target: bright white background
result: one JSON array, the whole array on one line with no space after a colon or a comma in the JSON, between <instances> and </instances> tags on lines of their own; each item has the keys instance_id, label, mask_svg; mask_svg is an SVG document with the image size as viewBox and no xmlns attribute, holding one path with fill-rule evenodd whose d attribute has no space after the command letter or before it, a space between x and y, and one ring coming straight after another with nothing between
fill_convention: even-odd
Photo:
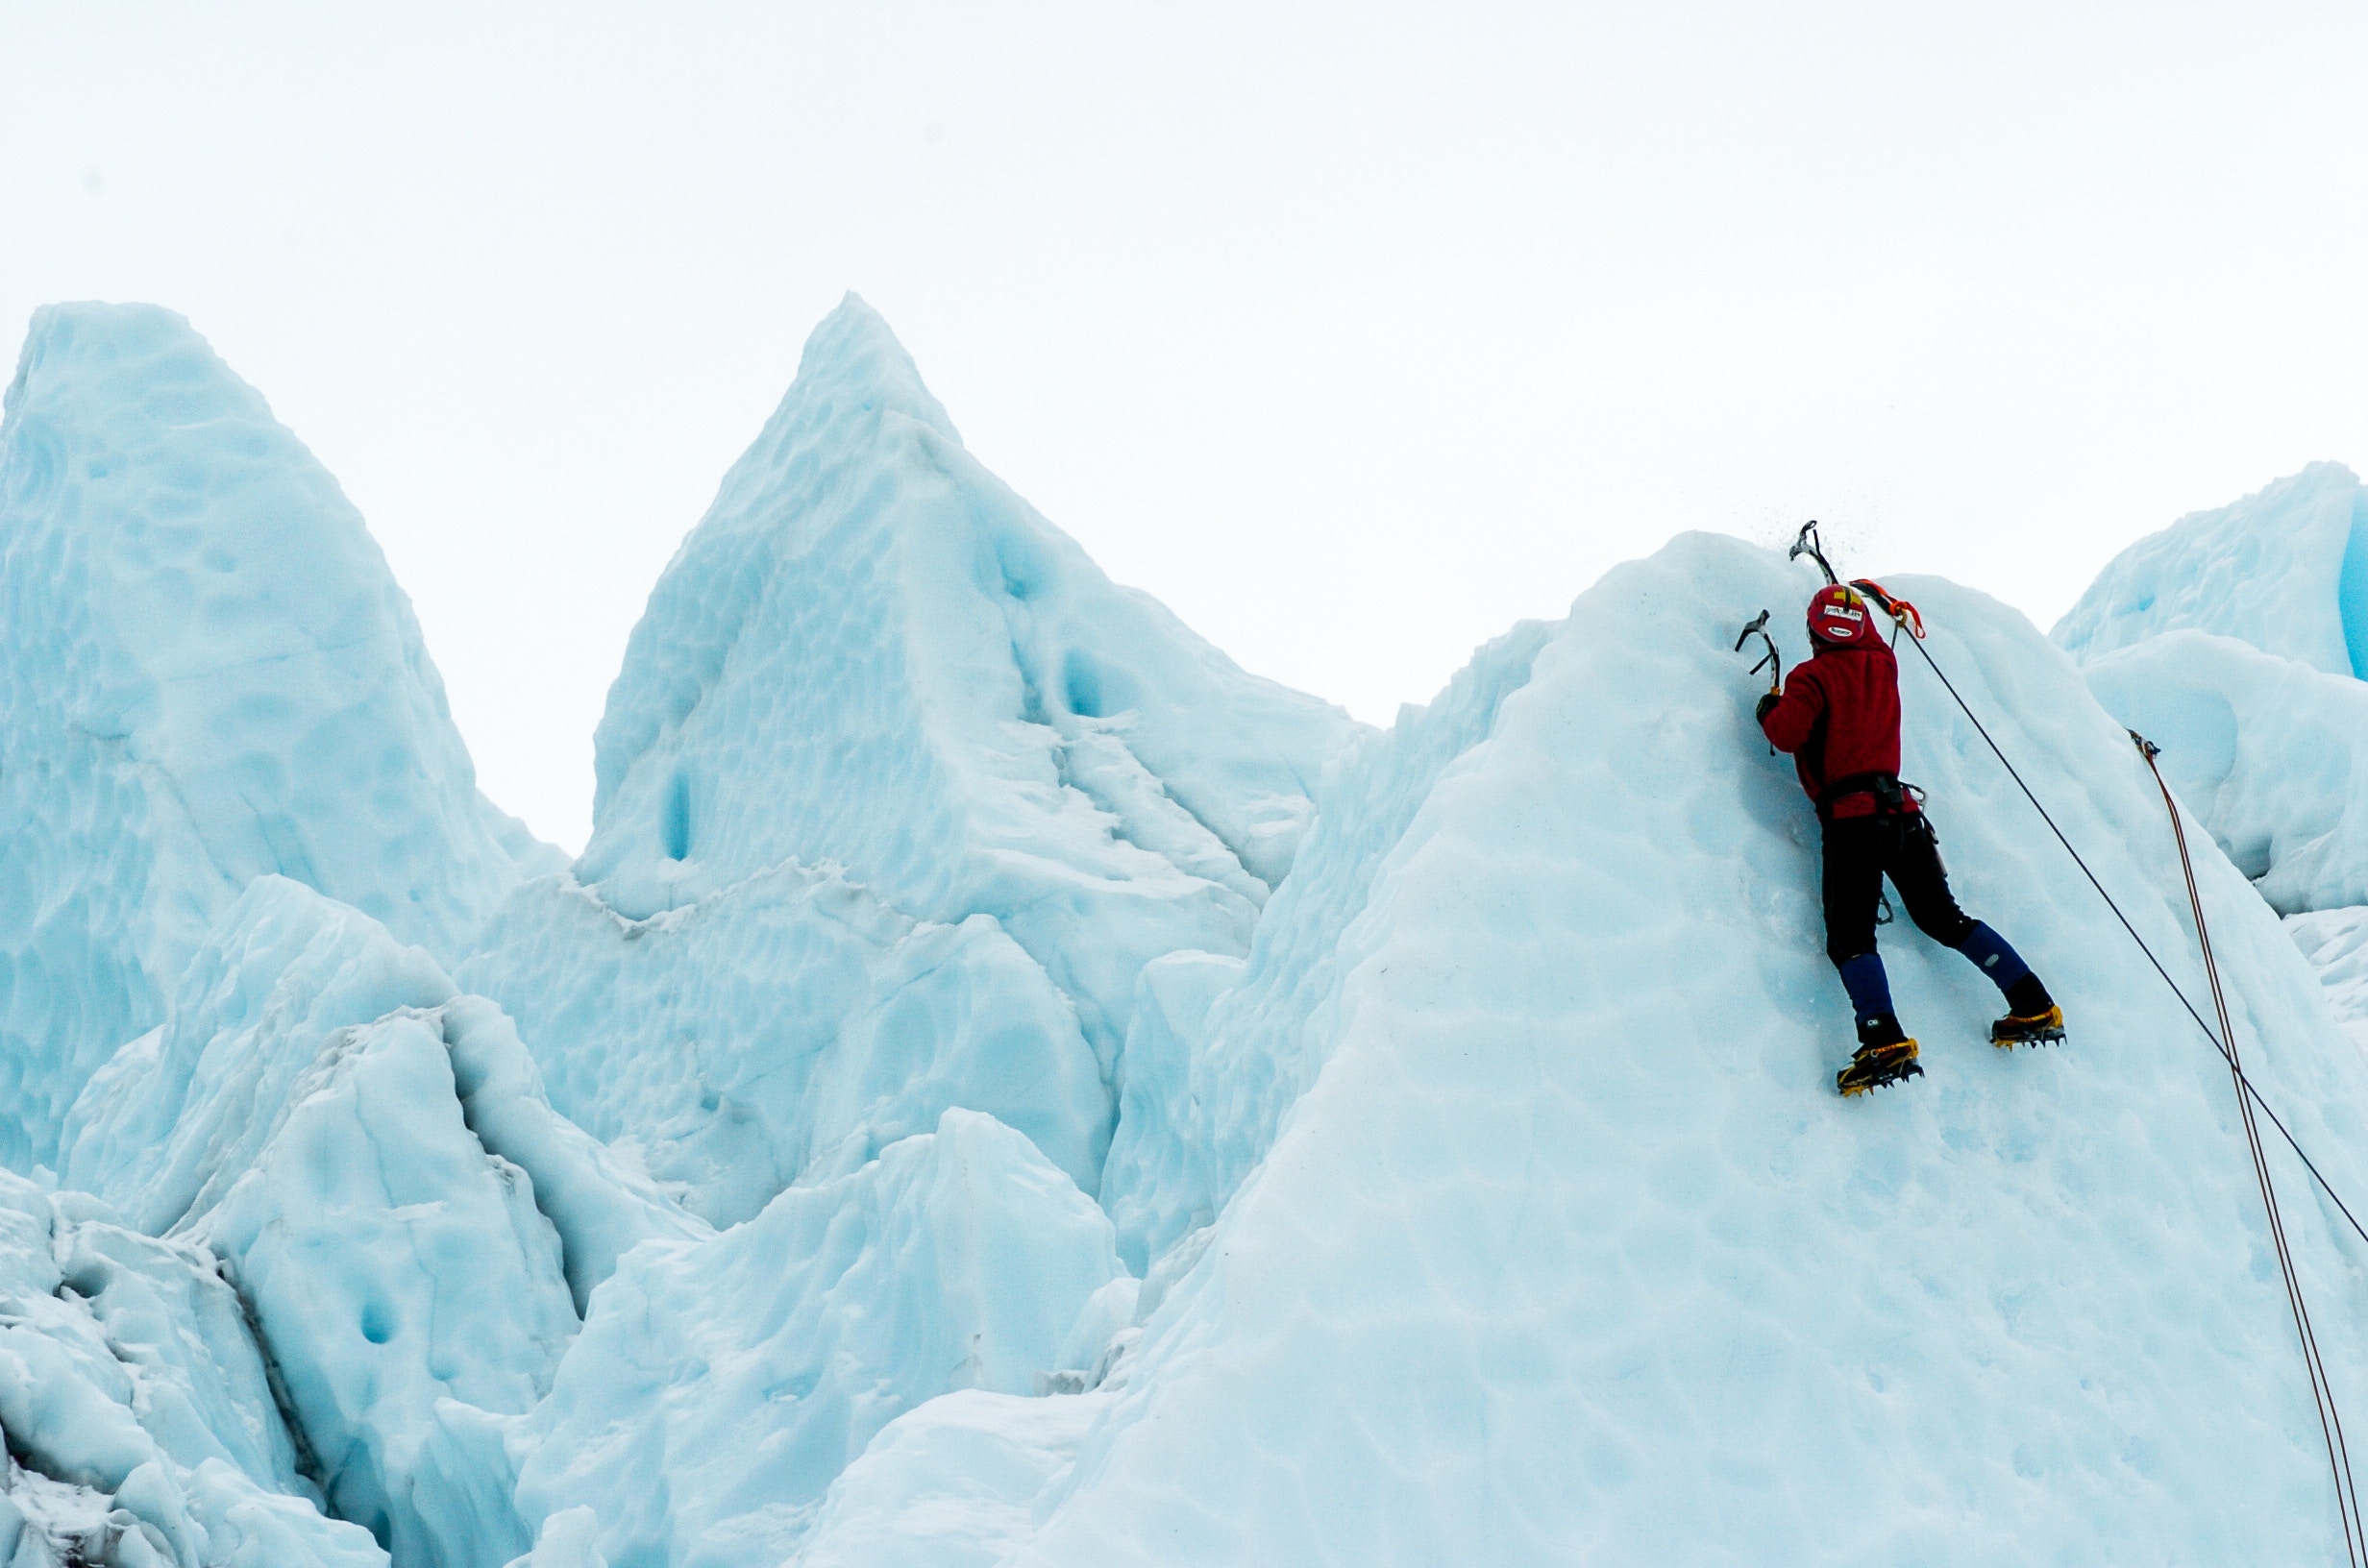
<instances>
[{"instance_id":1,"label":"bright white background","mask_svg":"<svg viewBox=\"0 0 2368 1568\"><path fill-rule=\"evenodd\" d=\"M571 847L588 829L591 730L648 587L789 380L804 332L850 287L888 315L975 452L1123 580L1150 590L1244 663L1385 722L1516 617L1558 614L1602 570L1690 527L1776 540L1806 515L1829 519L1854 568L1936 571L1984 586L2050 625L2113 551L2186 510L2222 503L2318 456L2368 461L2368 7L2277 5L1317 6L394 7L0 4L0 353L41 301L147 298L184 310L343 480L411 594L489 794Z\"/></svg>"}]
</instances>

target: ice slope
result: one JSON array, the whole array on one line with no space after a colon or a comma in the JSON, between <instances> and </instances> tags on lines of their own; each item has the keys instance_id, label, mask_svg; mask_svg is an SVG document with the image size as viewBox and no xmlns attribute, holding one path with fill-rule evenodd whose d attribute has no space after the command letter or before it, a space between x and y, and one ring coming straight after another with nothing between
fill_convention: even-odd
<instances>
[{"instance_id":1,"label":"ice slope","mask_svg":"<svg viewBox=\"0 0 2368 1568\"><path fill-rule=\"evenodd\" d=\"M1206 953L1177 953L1146 968L1125 1053L1121 1119L1102 1193L1131 1265L1138 1270L1193 1226L1205 1224L1268 1152L1280 1118L1315 1080L1337 1026L1342 984L1361 960L1369 927L1359 920L1376 877L1443 772L1489 735L1502 698L1524 684L1550 627L1526 622L1486 647L1428 708L1407 706L1391 731L1362 738L1325 779L1321 812L1292 876L1279 888L1245 964Z\"/></svg>"},{"instance_id":2,"label":"ice slope","mask_svg":"<svg viewBox=\"0 0 2368 1568\"><path fill-rule=\"evenodd\" d=\"M284 873L368 912L405 939L454 957L539 848L483 800L407 600L337 484L180 317L149 306L52 306L36 314L0 418L0 1164L55 1160L59 1122L88 1074L126 1040L157 1023L167 992L218 913L258 874Z\"/></svg>"},{"instance_id":3,"label":"ice slope","mask_svg":"<svg viewBox=\"0 0 2368 1568\"><path fill-rule=\"evenodd\" d=\"M1078 548L973 459L882 320L851 295L809 339L794 385L654 588L598 730L596 828L576 875L629 919L678 906L784 864L835 865L899 913L952 925L981 912L995 917L1076 1003L1083 1030L1108 1066L1122 1038L1136 972L1150 956L1189 946L1240 953L1268 891L1289 867L1322 763L1356 728L1340 710L1244 673L1147 596L1112 585Z\"/></svg>"},{"instance_id":4,"label":"ice slope","mask_svg":"<svg viewBox=\"0 0 2368 1568\"><path fill-rule=\"evenodd\" d=\"M846 1169L901 1138L934 1129L942 1112L957 1105L992 1115L1032 1139L1043 1153L1089 1191L1098 1185L1115 1109L1072 1005L990 916L974 915L956 925L913 921L839 874L789 864L648 919L630 919L565 874L523 885L500 910L459 983L504 1004L549 1070L553 1103L601 1139L629 1140L653 1174L676 1186L692 1211L720 1225L748 1219L796 1178Z\"/></svg>"},{"instance_id":5,"label":"ice slope","mask_svg":"<svg viewBox=\"0 0 2368 1568\"><path fill-rule=\"evenodd\" d=\"M1399 765L1431 776L1359 892L1299 906L1314 933L1261 929L1258 945L1338 945L1342 971L1297 1048L1320 1066L1214 1224L1171 1251L1174 1288L1147 1287L1131 1374L1058 1480L1024 1505L1039 1528L1006 1564L1903 1563L2319 1561L2338 1556L2327 1466L2223 1068L1912 654L1906 659L1907 775L1927 788L1960 895L2034 957L2070 1010L2074 1039L2060 1051L2000 1055L1983 1041L1996 995L1961 960L1894 927L1885 938L1903 1015L1925 1042L1926 1079L1862 1102L1832 1093L1849 1017L1820 943L1813 824L1788 766L1757 737L1733 627L1765 604L1788 611L1813 584L1766 551L1692 535L1591 589L1482 723L1469 692L1466 748L1443 764L1412 744ZM2202 992L2163 808L2134 751L2065 658L2010 610L1936 580L1901 580L1935 626L1931 647L2181 981ZM2368 1195L2368 1066L2342 1039L2307 966L2240 873L2206 847L2200 869L2246 1057L2261 1088L2345 1192ZM2282 1155L2288 1223L2340 1394L2364 1398L2361 1257ZM954 1487L909 1476L902 1492L923 1501Z\"/></svg>"},{"instance_id":6,"label":"ice slope","mask_svg":"<svg viewBox=\"0 0 2368 1568\"><path fill-rule=\"evenodd\" d=\"M2219 634L2337 675L2368 674L2368 498L2356 478L2341 464L2321 461L2223 508L2190 515L2116 555L2051 634L2057 643L2085 661L2173 629L2189 628Z\"/></svg>"},{"instance_id":7,"label":"ice slope","mask_svg":"<svg viewBox=\"0 0 2368 1568\"><path fill-rule=\"evenodd\" d=\"M2364 1054L2368 1054L2368 905L2307 912L2285 918L2285 929L2318 975L2329 1008Z\"/></svg>"},{"instance_id":8,"label":"ice slope","mask_svg":"<svg viewBox=\"0 0 2368 1568\"><path fill-rule=\"evenodd\" d=\"M756 1218L704 1243L656 1244L635 1251L595 1294L591 1312L547 1400L514 1440L524 1458L517 1496L530 1518L589 1507L600 1523L594 1543L608 1563L681 1568L775 1568L798 1546L830 1482L890 1419L952 1389L1024 1393L1058 1356L1089 1299L1120 1273L1108 1219L1024 1139L987 1116L957 1110L841 1179L781 1192Z\"/></svg>"},{"instance_id":9,"label":"ice slope","mask_svg":"<svg viewBox=\"0 0 2368 1568\"><path fill-rule=\"evenodd\" d=\"M66 1180L123 1202L142 1229L208 1248L238 1291L332 1510L367 1526L403 1568L504 1562L532 1542L515 1508L508 1434L544 1396L595 1289L642 1240L696 1240L709 1234L544 1102L536 1070L506 1018L490 1002L458 993L425 951L403 944L370 918L285 878L261 877L224 914L181 980L165 1023L124 1049L86 1088L70 1119Z\"/></svg>"},{"instance_id":10,"label":"ice slope","mask_svg":"<svg viewBox=\"0 0 2368 1568\"><path fill-rule=\"evenodd\" d=\"M2368 903L2368 685L2347 674L2328 674L2297 660L2271 656L2228 637L2179 629L2090 660L2084 670L2092 692L2110 714L2162 747L2161 767L2177 791L2271 905L2284 914Z\"/></svg>"},{"instance_id":11,"label":"ice slope","mask_svg":"<svg viewBox=\"0 0 2368 1568\"><path fill-rule=\"evenodd\" d=\"M241 1309L203 1245L156 1241L115 1225L98 1203L76 1193L47 1193L21 1178L0 1172L0 1420L9 1441L0 1480L0 1559L24 1568L68 1563L266 1568L382 1568L387 1559L365 1531L323 1516L271 1395L266 1369L248 1336Z\"/></svg>"},{"instance_id":12,"label":"ice slope","mask_svg":"<svg viewBox=\"0 0 2368 1568\"><path fill-rule=\"evenodd\" d=\"M1178 949L1238 956L1314 814L1310 795L1326 758L1362 731L1335 708L1245 674L1146 596L1112 585L1080 550L973 460L884 322L851 295L811 336L793 387L652 594L597 736L596 832L575 870L516 889L457 974L518 1019L562 1110L607 1140L628 1139L695 1211L722 1224L745 1219L794 1179L840 1170L961 1106L997 1115L1094 1193L1116 1117L1118 1054L1144 963Z\"/></svg>"}]
</instances>

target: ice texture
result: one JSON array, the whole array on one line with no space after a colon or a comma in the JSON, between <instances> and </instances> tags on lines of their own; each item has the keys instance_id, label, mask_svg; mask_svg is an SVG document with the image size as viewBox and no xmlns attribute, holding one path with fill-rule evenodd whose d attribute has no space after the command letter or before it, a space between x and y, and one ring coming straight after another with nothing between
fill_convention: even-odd
<instances>
[{"instance_id":1,"label":"ice texture","mask_svg":"<svg viewBox=\"0 0 2368 1568\"><path fill-rule=\"evenodd\" d=\"M371 918L284 877L259 877L220 919L185 974L165 1023L126 1047L86 1088L71 1119L67 1179L118 1200L140 1230L185 1238L218 1256L269 1359L329 1506L387 1543L398 1568L438 1568L508 1559L532 1542L514 1506L507 1433L542 1398L594 1289L640 1241L702 1239L710 1233L546 1104L537 1072L509 1021L490 1001L459 993L426 951L402 943Z\"/></svg>"},{"instance_id":2,"label":"ice texture","mask_svg":"<svg viewBox=\"0 0 2368 1568\"><path fill-rule=\"evenodd\" d=\"M2368 498L2356 476L2340 464L2321 461L2223 508L2193 514L2127 549L2112 560L2051 634L2056 642L2084 661L2174 629L2192 628L2237 639L2268 653L2300 661L2331 674L2368 674Z\"/></svg>"},{"instance_id":3,"label":"ice texture","mask_svg":"<svg viewBox=\"0 0 2368 1568\"><path fill-rule=\"evenodd\" d=\"M851 297L812 337L794 387L656 587L598 734L596 833L563 868L479 797L400 593L335 487L175 317L86 306L42 316L0 429L0 1161L63 1173L0 1177L0 1563L569 1568L1188 1568L1210 1565L2331 1560L2333 1494L2226 1070L1913 651L1902 649L1907 753L1966 907L2006 931L2068 1007L2066 1045L2005 1055L1986 1043L1995 990L1901 924L1882 941L1927 1077L1863 1101L1833 1094L1851 1019L1822 945L1814 817L1754 726L1734 626L1817 585L1768 551L1697 535L1609 575L1559 623L1517 625L1385 733L1246 674L1086 557L974 462L882 323ZM2250 1072L2341 1192L2368 1194L2368 866L2352 804L2368 577L2356 480L2326 464L2126 552L2051 642L1982 595L1912 577L1937 657L2191 999L2205 994L2168 821L2123 718L2164 742ZM2363 1248L2275 1148L2293 1250L2339 1395L2361 1394Z\"/></svg>"},{"instance_id":4,"label":"ice texture","mask_svg":"<svg viewBox=\"0 0 2368 1568\"><path fill-rule=\"evenodd\" d=\"M929 1401L887 1426L833 1484L794 1568L994 1568L1034 1533L1033 1503L1067 1472L1086 1433L1107 1409L1109 1397L1029 1398L982 1390L963 1390Z\"/></svg>"},{"instance_id":5,"label":"ice texture","mask_svg":"<svg viewBox=\"0 0 2368 1568\"><path fill-rule=\"evenodd\" d=\"M1851 1025L1820 937L1814 823L1788 765L1758 739L1732 628L1760 608L1805 600L1813 579L1745 545L1690 535L1585 594L1470 747L1436 772L1347 917L1303 905L1344 950L1313 1076L1172 1287L1151 1289L1130 1382L1033 1509L1043 1526L1008 1565L1790 1561L1990 1563L2043 1554L2066 1561L2324 1560L2336 1547L2331 1484L2223 1065L2125 939L1914 653L1903 652L1907 776L1926 787L1961 898L2003 928L2067 1001L2074 1037L2061 1051L1999 1054L1983 1038L1998 996L1963 961L1894 926L1884 941L1903 1017L1923 1038L1928 1077L1865 1102L1833 1095ZM1933 579L1897 578L1933 625L1932 649L2183 985L2203 989L2164 809L2136 753L2064 657L2010 609ZM2368 1065L2337 1039L2318 985L2269 908L2198 833L2200 874L2249 1069L2342 1190L2368 1191ZM2290 1159L2275 1155L2298 1259L2340 1387L2355 1392L2362 1348L2356 1268Z\"/></svg>"},{"instance_id":6,"label":"ice texture","mask_svg":"<svg viewBox=\"0 0 2368 1568\"><path fill-rule=\"evenodd\" d=\"M1268 890L1289 870L1322 764L1357 728L1340 710L1243 672L1147 596L1113 585L1076 546L976 463L882 320L851 295L808 340L795 383L655 586L597 732L595 831L575 874L629 919L678 907L782 865L836 866L903 916L950 924L992 915L1072 998L1107 1070L1122 1038L1136 973L1151 956L1185 947L1241 953Z\"/></svg>"},{"instance_id":7,"label":"ice texture","mask_svg":"<svg viewBox=\"0 0 2368 1568\"><path fill-rule=\"evenodd\" d=\"M2266 654L2230 638L2183 629L2159 635L2091 661L2085 671L2092 692L2110 714L2161 747L2161 772L2229 856L2273 907L2285 914L2368 903L2368 685L2348 674L2328 674L2301 661Z\"/></svg>"},{"instance_id":8,"label":"ice texture","mask_svg":"<svg viewBox=\"0 0 2368 1568\"><path fill-rule=\"evenodd\" d=\"M216 916L259 874L284 873L370 914L405 939L456 957L528 861L541 867L546 853L483 799L406 598L337 484L180 317L149 306L52 306L36 314L0 418L0 1164L55 1162L60 1120L86 1079L121 1043L159 1022L167 992Z\"/></svg>"},{"instance_id":9,"label":"ice texture","mask_svg":"<svg viewBox=\"0 0 2368 1568\"><path fill-rule=\"evenodd\" d=\"M896 1139L929 1130L955 1105L991 1114L1022 1132L1086 1190L1097 1188L1115 1109L1071 1003L991 917L977 914L954 925L911 920L837 873L788 865L757 874L690 904L633 920L566 874L524 884L499 911L460 981L506 1007L548 1071L553 1104L604 1140L629 1139L653 1174L675 1187L696 1213L720 1225L747 1219L795 1178L857 1165Z\"/></svg>"},{"instance_id":10,"label":"ice texture","mask_svg":"<svg viewBox=\"0 0 2368 1568\"><path fill-rule=\"evenodd\" d=\"M2318 975L2331 1011L2364 1055L2368 1053L2368 906L2352 906L2286 916L2284 927Z\"/></svg>"},{"instance_id":11,"label":"ice texture","mask_svg":"<svg viewBox=\"0 0 2368 1568\"><path fill-rule=\"evenodd\" d=\"M25 1568L72 1562L185 1568L383 1568L387 1558L365 1530L323 1516L317 1493L296 1469L296 1450L271 1396L266 1368L248 1335L242 1309L203 1244L157 1241L106 1219L104 1206L70 1192L54 1196L20 1177L0 1172L0 1419L10 1449L0 1476L0 1559Z\"/></svg>"},{"instance_id":12,"label":"ice texture","mask_svg":"<svg viewBox=\"0 0 2368 1568\"><path fill-rule=\"evenodd\" d=\"M1404 708L1393 730L1365 738L1338 762L1323 790L1321 815L1297 866L1270 907L1246 965L1226 966L1210 954L1180 953L1147 968L1126 1056L1122 1116L1102 1194L1135 1269L1195 1226L1205 1224L1268 1152L1282 1115L1315 1080L1336 1038L1342 984L1362 959L1370 925L1361 920L1380 870L1443 772L1490 734L1504 697L1523 684L1550 628L1527 622L1484 648L1432 705Z\"/></svg>"},{"instance_id":13,"label":"ice texture","mask_svg":"<svg viewBox=\"0 0 2368 1568\"><path fill-rule=\"evenodd\" d=\"M633 1251L602 1287L548 1399L521 1433L520 1505L533 1517L589 1507L602 1523L596 1543L607 1561L684 1568L776 1568L797 1545L833 1479L891 1419L933 1397L965 1387L1024 1395L1038 1371L1052 1364L1087 1301L1119 1273L1112 1230L1102 1212L1024 1138L985 1115L950 1110L934 1131L900 1140L846 1177L782 1192L755 1218L703 1243L657 1243Z\"/></svg>"}]
</instances>

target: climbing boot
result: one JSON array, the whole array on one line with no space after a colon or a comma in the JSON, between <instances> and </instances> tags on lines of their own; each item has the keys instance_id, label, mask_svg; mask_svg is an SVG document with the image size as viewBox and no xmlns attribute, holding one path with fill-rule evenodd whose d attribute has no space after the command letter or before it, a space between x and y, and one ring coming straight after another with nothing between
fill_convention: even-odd
<instances>
[{"instance_id":1,"label":"climbing boot","mask_svg":"<svg viewBox=\"0 0 2368 1568\"><path fill-rule=\"evenodd\" d=\"M1915 1040L1903 1038L1890 1043L1861 1045L1850 1064L1837 1074L1838 1089L1843 1096L1852 1096L1912 1077L1922 1075L1923 1070L1917 1061L1918 1050Z\"/></svg>"},{"instance_id":2,"label":"climbing boot","mask_svg":"<svg viewBox=\"0 0 2368 1568\"><path fill-rule=\"evenodd\" d=\"M2060 1042L2065 1037L2064 1022L2060 1008L2051 1003L2042 1011L2028 1015L2011 1013L1992 1022L1990 1034L1992 1043L2004 1050L2022 1044L2037 1045Z\"/></svg>"}]
</instances>

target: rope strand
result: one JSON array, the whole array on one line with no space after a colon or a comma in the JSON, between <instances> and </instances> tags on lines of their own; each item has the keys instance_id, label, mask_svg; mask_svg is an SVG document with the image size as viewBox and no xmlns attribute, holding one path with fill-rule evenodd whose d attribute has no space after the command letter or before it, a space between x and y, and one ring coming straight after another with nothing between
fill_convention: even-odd
<instances>
[{"instance_id":1,"label":"rope strand","mask_svg":"<svg viewBox=\"0 0 2368 1568\"><path fill-rule=\"evenodd\" d=\"M2208 1040L2227 1061L2250 1098L2269 1119L2322 1190L2364 1244L2368 1244L2368 1232L2247 1075L2235 1058L2173 978L2040 801L1975 713L1919 640L1910 639L1980 735L2152 967Z\"/></svg>"},{"instance_id":2,"label":"rope strand","mask_svg":"<svg viewBox=\"0 0 2368 1568\"><path fill-rule=\"evenodd\" d=\"M2141 739L2136 742L2161 795L2172 826L2207 974L2237 1092L2237 1101L2289 1304L2304 1351L2314 1402L2336 1484L2336 1498L2348 1559L2356 1566L2368 1548L2343 1431L2331 1384L2320 1353L2286 1235L2251 1099L2243 1092L2244 1078L2237 1061L2236 1040L2221 983L2180 813L2157 762L2158 748Z\"/></svg>"},{"instance_id":3,"label":"rope strand","mask_svg":"<svg viewBox=\"0 0 2368 1568\"><path fill-rule=\"evenodd\" d=\"M2364 1243L2368 1233L2242 1068L2179 811L2154 759L2158 748L2131 731L2163 796L2172 824L2220 1027L2216 1034L2154 952L1928 649L1920 635L1907 637L2160 978L2230 1067L2282 1274L2300 1339L2334 1482L2347 1558L2354 1568L2368 1564L2368 1518L2362 1514L2331 1384L2316 1339L2282 1221L2255 1113L2265 1115L2318 1186Z\"/></svg>"}]
</instances>

